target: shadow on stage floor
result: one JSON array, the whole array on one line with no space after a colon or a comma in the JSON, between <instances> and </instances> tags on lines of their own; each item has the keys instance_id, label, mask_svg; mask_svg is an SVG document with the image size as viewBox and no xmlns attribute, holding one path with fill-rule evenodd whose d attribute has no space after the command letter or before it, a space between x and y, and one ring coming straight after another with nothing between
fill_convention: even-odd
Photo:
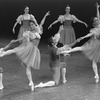
<instances>
[{"instance_id":1,"label":"shadow on stage floor","mask_svg":"<svg viewBox=\"0 0 100 100\"><path fill-rule=\"evenodd\" d=\"M0 67L2 67L4 71L3 76L3 83L5 88L2 90L0 90L0 100L100 100L100 84L95 84L94 75L91 65L91 61L88 60L82 53L83 52L74 52L76 53L72 53L71 56L67 56L66 58L67 66L67 73L66 75L68 83L62 84L57 87L42 88L38 88L33 92L31 92L31 90L29 86L28 85L28 80L25 73L25 66L22 66L18 57L14 54L0 58ZM48 65L49 61L49 57L48 53L47 44L41 43L40 42L39 48L41 52L41 63L40 70L36 70L32 69L32 74L35 85L42 81L43 83L52 79L52 71L51 73ZM0 40L0 47L2 47L6 45L9 41L10 40L2 40L2 43ZM100 65L100 64L98 64L98 69Z\"/></svg>"}]
</instances>

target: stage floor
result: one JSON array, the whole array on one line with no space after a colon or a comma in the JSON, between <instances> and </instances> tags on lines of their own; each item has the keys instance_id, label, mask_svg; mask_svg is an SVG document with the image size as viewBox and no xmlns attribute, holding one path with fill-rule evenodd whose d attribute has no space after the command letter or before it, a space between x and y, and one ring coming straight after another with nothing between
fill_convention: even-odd
<instances>
[{"instance_id":1,"label":"stage floor","mask_svg":"<svg viewBox=\"0 0 100 100\"><path fill-rule=\"evenodd\" d=\"M67 67L67 73L66 75L67 79L67 83L64 84L60 83L61 84L57 87L38 88L36 88L34 92L31 92L31 90L29 86L28 85L28 80L25 73L25 67L23 66L21 66L20 61L16 55L14 54L0 58L0 67L2 67L4 71L3 75L3 79L4 89L2 90L0 90L0 100L100 100L100 83L96 84L95 83L94 75L91 64L93 64L81 53L83 52L75 52L77 53L72 53L71 56L66 57ZM32 69L32 74L35 85L42 81L42 82L46 82L47 81L52 80L52 74L50 71L48 64L49 60L49 56L47 50L47 45L41 44L40 44L39 48L41 52L41 65L40 70L36 70ZM6 44L9 41L2 43L2 46ZM99 68L100 64L98 64L98 70Z\"/></svg>"}]
</instances>

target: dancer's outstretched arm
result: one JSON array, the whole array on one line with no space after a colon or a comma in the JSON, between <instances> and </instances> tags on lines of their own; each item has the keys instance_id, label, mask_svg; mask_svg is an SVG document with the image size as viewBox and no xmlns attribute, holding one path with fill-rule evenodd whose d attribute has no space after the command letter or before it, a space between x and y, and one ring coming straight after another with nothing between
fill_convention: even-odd
<instances>
[{"instance_id":1,"label":"dancer's outstretched arm","mask_svg":"<svg viewBox=\"0 0 100 100\"><path fill-rule=\"evenodd\" d=\"M17 26L18 22L15 22L14 27L13 25L13 30L12 30L15 35L15 27Z\"/></svg>"},{"instance_id":2,"label":"dancer's outstretched arm","mask_svg":"<svg viewBox=\"0 0 100 100\"><path fill-rule=\"evenodd\" d=\"M44 16L42 20L41 21L39 27L40 25L40 29L42 27L45 21L46 17L50 15L50 11L48 11Z\"/></svg>"},{"instance_id":3,"label":"dancer's outstretched arm","mask_svg":"<svg viewBox=\"0 0 100 100\"><path fill-rule=\"evenodd\" d=\"M92 36L95 34L92 32L91 32L90 33L80 38L84 39Z\"/></svg>"},{"instance_id":4,"label":"dancer's outstretched arm","mask_svg":"<svg viewBox=\"0 0 100 100\"><path fill-rule=\"evenodd\" d=\"M48 29L52 27L52 25L57 24L55 23L61 22L62 23L65 19L64 15L60 15L56 21L55 21L51 24L50 25L48 28Z\"/></svg>"},{"instance_id":5,"label":"dancer's outstretched arm","mask_svg":"<svg viewBox=\"0 0 100 100\"><path fill-rule=\"evenodd\" d=\"M53 25L59 22L58 18L56 21L55 21L51 24L50 25L48 28L48 29L52 27L52 25Z\"/></svg>"},{"instance_id":6,"label":"dancer's outstretched arm","mask_svg":"<svg viewBox=\"0 0 100 100\"><path fill-rule=\"evenodd\" d=\"M48 11L43 18L40 23L41 24L37 26L40 32L41 35L43 32L43 27L42 27L45 21L46 17L50 15L50 11Z\"/></svg>"},{"instance_id":7,"label":"dancer's outstretched arm","mask_svg":"<svg viewBox=\"0 0 100 100\"><path fill-rule=\"evenodd\" d=\"M77 51L82 51L83 50L82 46L80 47L76 47L72 49L68 50L66 48L66 50L61 52L61 53L66 55L66 54ZM90 37L95 33L90 33L85 36L80 38L82 38L83 39L89 37Z\"/></svg>"},{"instance_id":8,"label":"dancer's outstretched arm","mask_svg":"<svg viewBox=\"0 0 100 100\"><path fill-rule=\"evenodd\" d=\"M100 20L100 15L99 10L100 4L99 6L97 2L96 4L96 8L97 12L97 19Z\"/></svg>"},{"instance_id":9,"label":"dancer's outstretched arm","mask_svg":"<svg viewBox=\"0 0 100 100\"><path fill-rule=\"evenodd\" d=\"M84 22L80 20L77 18L75 18L76 21L83 24L87 27L89 26Z\"/></svg>"}]
</instances>

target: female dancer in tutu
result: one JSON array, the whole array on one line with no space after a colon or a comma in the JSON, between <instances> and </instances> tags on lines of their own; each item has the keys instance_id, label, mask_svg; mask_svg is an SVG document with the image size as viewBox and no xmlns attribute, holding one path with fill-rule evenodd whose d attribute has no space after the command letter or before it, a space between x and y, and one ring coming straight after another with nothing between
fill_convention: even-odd
<instances>
[{"instance_id":1,"label":"female dancer in tutu","mask_svg":"<svg viewBox=\"0 0 100 100\"><path fill-rule=\"evenodd\" d=\"M40 68L40 52L38 48L34 43L35 42L37 42L35 41L41 38L40 34L39 36L39 31L37 31L37 28L35 24L33 23L35 22L30 22L30 31L27 31L23 33L23 37L19 39L15 40L13 40L14 42L22 40L24 40L24 42L22 44L15 48L10 50L4 51L3 50L0 56L2 57L6 55L9 55L13 53L17 53L16 54L22 62L23 63L27 66L26 68L26 72L29 82L29 86L31 86L31 90L34 91L34 84L32 80L31 69L31 68L38 69Z\"/></svg>"},{"instance_id":2,"label":"female dancer in tutu","mask_svg":"<svg viewBox=\"0 0 100 100\"><path fill-rule=\"evenodd\" d=\"M34 21L35 24L38 25L36 20L34 16L31 14L29 14L29 7L27 5L24 10L25 13L22 15L18 16L17 20L13 27L13 33L15 33L15 28L17 25L18 24L22 25L21 26L19 30L18 39L22 37L24 32L29 30L29 22L30 20Z\"/></svg>"},{"instance_id":3,"label":"female dancer in tutu","mask_svg":"<svg viewBox=\"0 0 100 100\"><path fill-rule=\"evenodd\" d=\"M92 65L95 76L94 78L96 79L96 83L100 82L99 81L99 76L97 67L97 63L100 62L100 22L99 9L100 5L97 4L96 8L97 6L97 17L94 18L94 22L95 28L91 29L89 34L88 34L85 36L80 38L83 39L89 37L91 37L91 39L82 46L80 47L76 47L68 51L61 52L65 54L66 52L68 54L69 53L77 51L83 51L83 52L86 56L88 58L91 60L92 60Z\"/></svg>"},{"instance_id":4,"label":"female dancer in tutu","mask_svg":"<svg viewBox=\"0 0 100 100\"><path fill-rule=\"evenodd\" d=\"M29 31L25 31L23 34L23 36L16 40L12 40L6 47L0 49L1 57L6 56L4 55L9 55L13 53L17 53L15 54L21 59L22 63L23 63L27 66L26 68L26 72L29 82L29 86L31 86L31 90L34 91L34 84L32 80L31 69L31 67L35 69L39 69L40 67L40 52L37 46L38 46L39 41L41 37L40 35L41 35L43 31L43 27L42 27L45 21L46 17L50 15L49 11L48 11L43 18L40 24L41 25L38 25L36 26L33 21L30 21L29 26L30 26L30 30ZM24 40L24 42L22 42L22 44L15 48L10 50L7 50L9 47L11 43L16 42L21 40ZM8 51L5 51L6 50Z\"/></svg>"},{"instance_id":5,"label":"female dancer in tutu","mask_svg":"<svg viewBox=\"0 0 100 100\"><path fill-rule=\"evenodd\" d=\"M64 24L63 27L64 27L63 31L62 29L60 33L61 39L60 37L60 42L64 44L62 45L69 44L73 43L76 39L74 30L71 24L73 21L74 23L77 22L85 24L86 28L87 26L88 25L84 22L80 20L73 15L70 14L70 8L68 5L65 10L66 12L66 14L62 15L60 15L58 19L52 23L49 27L50 29L52 26L52 25L58 22L60 22Z\"/></svg>"}]
</instances>

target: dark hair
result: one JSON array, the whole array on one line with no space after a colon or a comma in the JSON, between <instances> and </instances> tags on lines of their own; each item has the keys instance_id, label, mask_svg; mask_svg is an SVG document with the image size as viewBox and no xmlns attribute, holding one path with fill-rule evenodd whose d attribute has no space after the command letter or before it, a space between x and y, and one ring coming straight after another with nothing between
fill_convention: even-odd
<instances>
[{"instance_id":1,"label":"dark hair","mask_svg":"<svg viewBox=\"0 0 100 100\"><path fill-rule=\"evenodd\" d=\"M52 40L53 36L51 36L48 40L48 44L51 48L52 47L53 39Z\"/></svg>"},{"instance_id":2,"label":"dark hair","mask_svg":"<svg viewBox=\"0 0 100 100\"><path fill-rule=\"evenodd\" d=\"M32 20L29 21L29 26L31 22L35 24L36 25L34 21Z\"/></svg>"},{"instance_id":3,"label":"dark hair","mask_svg":"<svg viewBox=\"0 0 100 100\"><path fill-rule=\"evenodd\" d=\"M69 8L71 7L68 5L67 4L66 8L70 7Z\"/></svg>"},{"instance_id":4,"label":"dark hair","mask_svg":"<svg viewBox=\"0 0 100 100\"><path fill-rule=\"evenodd\" d=\"M24 7L24 11L26 8L29 8L26 4Z\"/></svg>"}]
</instances>

